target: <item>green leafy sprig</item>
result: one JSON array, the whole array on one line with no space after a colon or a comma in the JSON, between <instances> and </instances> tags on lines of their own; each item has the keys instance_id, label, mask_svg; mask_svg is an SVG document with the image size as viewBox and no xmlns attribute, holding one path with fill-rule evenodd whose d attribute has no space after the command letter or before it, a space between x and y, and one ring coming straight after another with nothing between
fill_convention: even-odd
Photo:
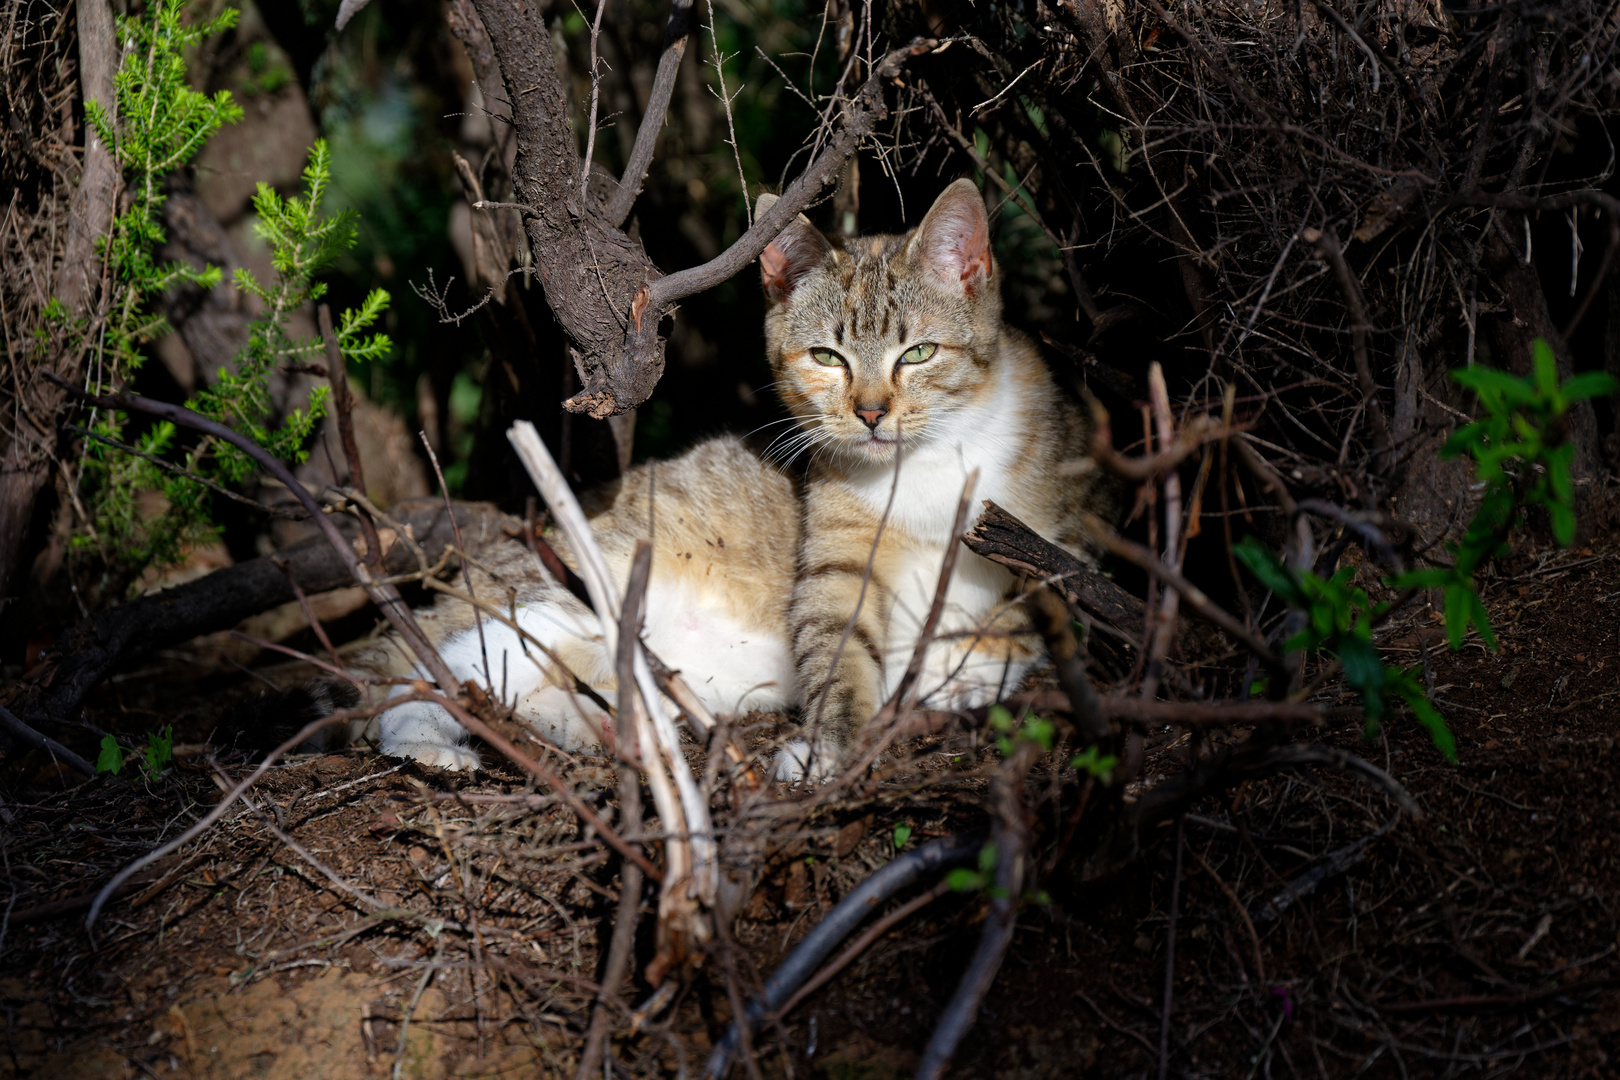
<instances>
[{"instance_id":1,"label":"green leafy sprig","mask_svg":"<svg viewBox=\"0 0 1620 1080\"><path fill-rule=\"evenodd\" d=\"M1614 392L1619 384L1605 372L1580 373L1560 383L1553 351L1544 340L1534 341L1532 374L1524 378L1481 366L1454 371L1451 378L1474 392L1485 415L1457 430L1442 447L1441 458L1452 459L1466 453L1474 458L1476 476L1483 488L1480 503L1460 542L1447 545L1453 564L1406 571L1384 580L1395 590L1437 589L1442 592L1448 643L1453 652L1461 648L1471 627L1490 650L1499 646L1474 580L1480 565L1507 552L1509 539L1526 506L1545 507L1558 544L1572 543L1576 529L1571 472L1575 446L1568 441L1564 417L1573 403ZM1386 666L1372 640L1372 627L1392 609L1392 603L1373 604L1363 589L1353 586L1354 568L1345 567L1326 580L1306 570L1290 569L1254 537L1244 537L1234 551L1253 576L1290 606L1306 615L1306 626L1282 644L1285 651L1327 651L1339 659L1346 682L1361 695L1369 734L1378 730L1389 697L1404 702L1448 760L1456 761L1455 741L1442 716L1425 695L1416 669Z\"/></svg>"}]
</instances>

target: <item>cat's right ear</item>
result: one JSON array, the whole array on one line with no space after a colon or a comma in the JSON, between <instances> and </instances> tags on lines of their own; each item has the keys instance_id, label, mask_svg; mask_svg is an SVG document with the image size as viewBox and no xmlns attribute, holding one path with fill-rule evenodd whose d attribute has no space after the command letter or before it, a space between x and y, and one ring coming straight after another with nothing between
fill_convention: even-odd
<instances>
[{"instance_id":1,"label":"cat's right ear","mask_svg":"<svg viewBox=\"0 0 1620 1080\"><path fill-rule=\"evenodd\" d=\"M760 258L763 285L768 298L774 303L786 301L802 278L825 260L832 247L825 237L802 213L784 229L761 253ZM771 194L761 194L756 202L755 221L759 220L776 202L778 197Z\"/></svg>"}]
</instances>

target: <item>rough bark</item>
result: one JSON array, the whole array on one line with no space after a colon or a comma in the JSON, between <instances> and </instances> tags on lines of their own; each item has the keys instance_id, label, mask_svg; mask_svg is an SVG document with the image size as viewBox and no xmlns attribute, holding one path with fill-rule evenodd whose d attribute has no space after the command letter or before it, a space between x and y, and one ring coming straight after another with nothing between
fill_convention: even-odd
<instances>
[{"instance_id":1,"label":"rough bark","mask_svg":"<svg viewBox=\"0 0 1620 1080\"><path fill-rule=\"evenodd\" d=\"M1067 601L1097 621L1100 629L1126 641L1139 642L1143 631L1145 609L1142 601L1124 590L1096 569L1040 536L1010 513L988 500L985 511L963 538L963 543L976 554L1034 579L1052 578Z\"/></svg>"},{"instance_id":2,"label":"rough bark","mask_svg":"<svg viewBox=\"0 0 1620 1080\"><path fill-rule=\"evenodd\" d=\"M475 4L498 61L513 115L517 146L512 178L520 201L529 208L525 222L536 268L552 310L576 347L583 389L567 405L601 419L625 411L649 397L663 370L663 342L659 338L645 354L624 349L633 300L644 283L660 275L638 243L614 226L599 205L585 197L574 134L569 126L566 100L542 12L531 0L480 0Z\"/></svg>"},{"instance_id":3,"label":"rough bark","mask_svg":"<svg viewBox=\"0 0 1620 1080\"><path fill-rule=\"evenodd\" d=\"M25 543L37 500L51 473L50 451L56 440L56 419L65 398L61 390L39 376L47 369L70 381L76 381L81 367L82 351L60 343L50 360L17 373L16 402L5 410L14 426L9 442L0 447L0 613L13 591L25 552ZM63 258L51 281L53 295L62 302L74 318L94 326L103 269L96 253L96 240L109 232L119 172L109 150L86 124L82 173L70 205ZM118 60L112 14L106 0L79 0L77 7L78 52L81 99L100 101L110 115L117 115L113 79Z\"/></svg>"}]
</instances>

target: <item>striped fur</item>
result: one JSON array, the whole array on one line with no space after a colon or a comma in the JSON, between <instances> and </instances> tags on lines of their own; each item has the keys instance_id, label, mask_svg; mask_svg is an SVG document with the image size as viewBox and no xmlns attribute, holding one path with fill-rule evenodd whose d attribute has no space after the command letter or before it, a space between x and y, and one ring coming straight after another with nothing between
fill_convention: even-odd
<instances>
[{"instance_id":1,"label":"striped fur","mask_svg":"<svg viewBox=\"0 0 1620 1080\"><path fill-rule=\"evenodd\" d=\"M1082 554L1081 512L1102 510L1106 496L1091 473L1073 466L1087 459L1091 434L1089 415L1059 394L1031 342L1002 323L998 269L989 250L988 226L979 192L965 179L947 188L919 226L908 234L837 241L823 236L801 216L761 259L769 305L766 323L768 351L781 395L797 421L794 440L813 454L789 622L806 738L779 757L778 774L786 779L827 776L855 734L893 692L904 673L931 604L958 501L969 473L978 470L974 499L993 499L1069 550ZM1016 584L1010 572L962 551L918 686L922 703L951 708L978 707L1016 686L1037 656L1016 603ZM908 352L921 344L928 358L907 363Z\"/></svg>"},{"instance_id":2,"label":"striped fur","mask_svg":"<svg viewBox=\"0 0 1620 1080\"><path fill-rule=\"evenodd\" d=\"M637 539L655 542L644 639L718 714L799 706L806 731L777 757L777 775L786 780L826 777L838 766L852 738L896 689L926 620L965 480L976 469L975 499L994 499L1066 549L1082 554L1081 511L1103 509L1104 493L1084 467L1091 435L1088 415L1058 393L1031 342L1002 323L998 277L981 196L969 181L959 181L944 192L919 227L906 234L832 242L800 217L762 254L768 354L794 425L784 450L811 452L802 498L786 475L732 438L712 439L673 461L643 466L587 500L593 530L622 589ZM1016 687L1037 656L1017 604L1017 582L1005 569L962 551L917 686L920 703L943 708L975 708ZM603 718L560 667L517 632L485 617L480 635L468 605L444 597L417 615L458 678L485 684L530 727L570 748L591 742ZM514 622L611 704L615 670L584 607L546 574L525 547L515 542L474 568L475 592L514 613ZM478 766L461 728L437 706L407 702L385 712L373 729L384 752L454 769ZM354 660L360 671L397 677L417 674L396 640L387 636ZM574 562L561 537L555 539L563 559Z\"/></svg>"}]
</instances>

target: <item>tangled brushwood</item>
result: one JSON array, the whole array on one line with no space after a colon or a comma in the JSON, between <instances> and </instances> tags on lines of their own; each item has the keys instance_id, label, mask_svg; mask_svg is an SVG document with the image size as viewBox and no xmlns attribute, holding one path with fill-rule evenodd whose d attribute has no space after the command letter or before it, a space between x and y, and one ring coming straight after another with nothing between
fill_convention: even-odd
<instances>
[{"instance_id":1,"label":"tangled brushwood","mask_svg":"<svg viewBox=\"0 0 1620 1080\"><path fill-rule=\"evenodd\" d=\"M0 234L5 366L0 372L0 588L55 558L77 506L75 408L230 448L228 488L254 475L294 497L310 539L162 592L91 611L0 693L12 788L91 780L4 810L15 888L0 934L59 995L0 980L17 1007L12 1060L72 1071L64 1029L101 1023L100 970L148 970L105 991L130 997L129 1059L203 1073L263 1065L221 1019L307 966L327 973L285 991L308 1014L355 1012L354 1073L415 1068L434 1055L578 1076L942 1075L953 1065L985 1075L1608 1075L1620 1050L1610 805L1581 811L1591 843L1560 855L1537 819L1620 773L1615 743L1563 725L1610 707L1615 467L1620 464L1620 212L1612 150L1620 125L1620 12L1613 3L1067 1L953 6L828 0L801 94L819 117L771 200L689 268L655 265L653 206L671 205L654 146L691 135L679 64L706 17L715 113L751 203L715 12L674 0L645 74L633 138L597 139L614 58L633 51L603 2L567 50L556 5L456 0L445 7L494 133L477 167L458 156L475 294L464 311L434 282L416 292L448 324L474 323L492 365L482 421L545 503L550 523L448 498L377 507L367 490L343 356L384 352L356 337L381 301L338 324L318 309L346 482L307 486L253 433L95 373L87 334L118 294L103 278L118 166L72 112L116 71L106 0L79 0L77 88L67 22L40 3L14 4L0 49L8 112L0 163L19 176ZM1101 566L1079 561L996 505L965 505L911 664L935 636L954 559L984 558L1013 570L1051 672L984 709L920 709L905 678L823 785L777 786L766 763L800 729L785 715L717 716L641 642L647 546L621 590L606 571L570 482L586 442L554 412L612 420L595 449L609 476L629 463L636 425L619 419L667 382L664 352L700 351L699 294L747 269L786 224L827 197L836 232L969 173L994 207L1008 305L1094 412L1096 438L1085 463L1128 493L1126 521L1089 520ZM494 544L521 545L592 612L621 688L600 756L565 752L515 724L497 686L454 680L406 601L439 593L520 634L514 596L479 595L469 571ZM313 674L349 679L325 604L357 584L424 675L399 693L439 705L490 748L487 773L455 776L364 755L298 757L325 728L377 715L390 688L352 678L331 716L236 749L211 732L219 694L163 685L180 663L227 674L242 643L294 662L250 672L278 691ZM206 955L218 980L195 1002L161 997L165 933ZM1523 641L1589 666L1518 689ZM1535 610L1552 581L1583 583L1578 628ZM277 339L262 367L317 350ZM578 566L565 567L545 537L560 529ZM280 1050L306 1076L334 1067ZM276 605L298 630L269 630Z\"/></svg>"}]
</instances>

